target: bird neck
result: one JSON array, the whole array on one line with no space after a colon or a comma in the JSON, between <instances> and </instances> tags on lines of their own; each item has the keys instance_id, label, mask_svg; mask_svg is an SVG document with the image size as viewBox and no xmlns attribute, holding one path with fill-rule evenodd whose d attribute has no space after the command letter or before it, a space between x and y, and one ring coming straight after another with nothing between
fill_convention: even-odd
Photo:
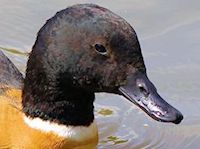
<instances>
[{"instance_id":1,"label":"bird neck","mask_svg":"<svg viewBox=\"0 0 200 149\"><path fill-rule=\"evenodd\" d=\"M64 78L60 80L46 80L45 81L46 77L35 77L37 75L32 75L33 77L26 77L25 80L22 97L23 112L29 117L34 118L41 118L42 120L46 120L56 122L59 124L69 125L76 126L89 126L93 122L94 118L94 114L93 112L94 108L93 104L95 96L93 92L90 92L78 86L76 86L69 80L71 79Z\"/></svg>"}]
</instances>

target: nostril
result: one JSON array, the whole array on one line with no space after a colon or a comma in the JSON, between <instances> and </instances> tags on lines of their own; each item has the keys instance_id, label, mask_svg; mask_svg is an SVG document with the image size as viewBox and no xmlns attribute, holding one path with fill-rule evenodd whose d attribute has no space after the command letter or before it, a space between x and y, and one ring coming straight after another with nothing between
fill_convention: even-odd
<instances>
[{"instance_id":1,"label":"nostril","mask_svg":"<svg viewBox=\"0 0 200 149\"><path fill-rule=\"evenodd\" d=\"M147 89L142 86L138 85L139 87L140 92L142 92L145 96L146 98L149 94L149 93Z\"/></svg>"}]
</instances>

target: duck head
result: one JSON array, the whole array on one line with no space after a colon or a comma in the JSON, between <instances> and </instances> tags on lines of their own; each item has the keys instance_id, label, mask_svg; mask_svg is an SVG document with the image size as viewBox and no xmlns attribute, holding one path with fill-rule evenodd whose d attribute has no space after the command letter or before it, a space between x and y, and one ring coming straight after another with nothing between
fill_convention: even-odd
<instances>
[{"instance_id":1,"label":"duck head","mask_svg":"<svg viewBox=\"0 0 200 149\"><path fill-rule=\"evenodd\" d=\"M105 92L118 94L122 95L145 111L149 115L156 120L166 122L180 123L183 118L182 114L170 105L159 96L156 89L147 77L146 70L137 36L133 28L123 19L117 15L106 9L96 5L86 4L81 5L75 5L59 12L53 17L47 21L45 25L41 28L39 32L28 61L26 75L23 92L23 109L26 115L33 117L38 117L69 125L88 125L94 120L93 110L94 92Z\"/></svg>"}]
</instances>

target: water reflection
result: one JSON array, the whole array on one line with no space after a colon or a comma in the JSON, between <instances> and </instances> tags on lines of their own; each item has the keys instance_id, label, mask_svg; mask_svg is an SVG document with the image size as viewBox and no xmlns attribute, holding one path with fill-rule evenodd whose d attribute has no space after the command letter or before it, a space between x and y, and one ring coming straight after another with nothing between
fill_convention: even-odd
<instances>
[{"instance_id":1,"label":"water reflection","mask_svg":"<svg viewBox=\"0 0 200 149\"><path fill-rule=\"evenodd\" d=\"M24 0L18 1L12 1L0 0L1 4L0 8L0 46L17 66L21 72L25 72L25 64L28 56L23 54L29 52L35 40L37 32L47 19L53 15L59 10L75 3L95 3L108 8L123 17L134 26L139 37L149 76L165 99L183 113L185 118L181 125L167 124L157 122L146 116L146 114L131 104L122 97L109 94L97 94L95 106L95 112L100 132L100 142L98 148L103 149L116 149L125 148L129 149L136 148L156 148L169 149L174 148L178 149L183 148L187 149L196 148L200 141L200 94L199 90L200 86L200 57L199 59L200 51L200 1L194 0L189 1L185 0L165 1L154 0L150 1L140 0L125 0L109 1L103 0L99 1L95 0L77 0L76 2L71 0L65 0L55 1L51 0L35 1L28 1Z\"/></svg>"}]
</instances>

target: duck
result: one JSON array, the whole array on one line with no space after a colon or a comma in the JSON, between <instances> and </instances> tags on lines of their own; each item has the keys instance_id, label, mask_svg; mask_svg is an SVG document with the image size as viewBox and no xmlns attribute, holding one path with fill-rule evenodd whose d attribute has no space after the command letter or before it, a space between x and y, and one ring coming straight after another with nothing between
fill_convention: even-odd
<instances>
[{"instance_id":1,"label":"duck","mask_svg":"<svg viewBox=\"0 0 200 149\"><path fill-rule=\"evenodd\" d=\"M25 78L20 72L2 51L0 53L0 136L0 148L19 149L93 149L97 147L98 141L98 130L95 119L94 112L94 107L95 93L102 92L112 93L122 96L133 104L140 108L151 117L158 121L179 124L183 118L183 114L168 103L158 94L157 90L148 77L139 42L135 31L131 25L124 19L107 9L95 4L76 4L58 12L51 18L47 21L39 31L35 42L33 46L28 59Z\"/></svg>"}]
</instances>

